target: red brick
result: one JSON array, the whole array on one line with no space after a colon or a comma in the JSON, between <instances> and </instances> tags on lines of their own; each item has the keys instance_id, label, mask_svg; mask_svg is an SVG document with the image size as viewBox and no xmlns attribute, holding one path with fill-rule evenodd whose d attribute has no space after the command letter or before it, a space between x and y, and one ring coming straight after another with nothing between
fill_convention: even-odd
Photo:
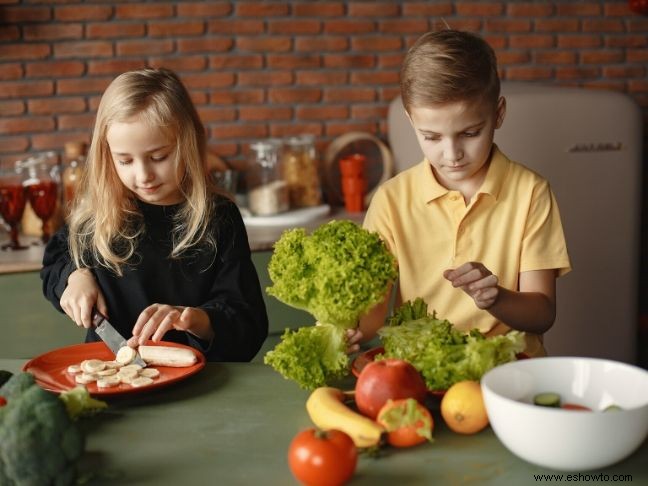
<instances>
[{"instance_id":1,"label":"red brick","mask_svg":"<svg viewBox=\"0 0 648 486\"><path fill-rule=\"evenodd\" d=\"M4 64L0 64L0 80L13 80L22 78L23 73L23 69L21 63L8 63Z\"/></svg>"},{"instance_id":2,"label":"red brick","mask_svg":"<svg viewBox=\"0 0 648 486\"><path fill-rule=\"evenodd\" d=\"M321 30L321 22L317 20L307 20L303 19L291 20L293 19L287 20L282 19L280 20L269 20L267 26L269 34L318 34Z\"/></svg>"},{"instance_id":3,"label":"red brick","mask_svg":"<svg viewBox=\"0 0 648 486\"><path fill-rule=\"evenodd\" d=\"M207 65L207 61L204 56L196 55L192 56L186 55L188 56L176 57L159 57L150 59L149 66L158 68L163 67L176 71L203 71Z\"/></svg>"},{"instance_id":4,"label":"red brick","mask_svg":"<svg viewBox=\"0 0 648 486\"><path fill-rule=\"evenodd\" d=\"M0 57L4 62L14 60L25 61L33 59L42 59L47 57L50 55L51 49L48 44L19 44L0 44Z\"/></svg>"},{"instance_id":5,"label":"red brick","mask_svg":"<svg viewBox=\"0 0 648 486\"><path fill-rule=\"evenodd\" d=\"M96 21L107 20L112 17L113 11L112 6L92 5L80 5L78 4L73 6L59 6L54 9L54 16L57 21L63 21L67 22L72 21Z\"/></svg>"},{"instance_id":6,"label":"red brick","mask_svg":"<svg viewBox=\"0 0 648 486\"><path fill-rule=\"evenodd\" d=\"M590 35L558 35L557 42L557 47L574 48L583 48L598 47L602 44L600 36Z\"/></svg>"},{"instance_id":7,"label":"red brick","mask_svg":"<svg viewBox=\"0 0 648 486\"><path fill-rule=\"evenodd\" d=\"M261 138L266 137L268 133L268 127L264 124L258 124L246 123L244 124L222 124L211 128L210 135L212 139L230 139L253 138Z\"/></svg>"},{"instance_id":8,"label":"red brick","mask_svg":"<svg viewBox=\"0 0 648 486\"><path fill-rule=\"evenodd\" d=\"M581 62L585 64L601 64L618 63L624 61L624 54L622 50L596 50L592 51L585 51L580 54Z\"/></svg>"},{"instance_id":9,"label":"red brick","mask_svg":"<svg viewBox=\"0 0 648 486\"><path fill-rule=\"evenodd\" d=\"M399 15L399 5L390 1L372 1L370 2L352 2L347 5L349 16L360 17L395 17Z\"/></svg>"},{"instance_id":10,"label":"red brick","mask_svg":"<svg viewBox=\"0 0 648 486\"><path fill-rule=\"evenodd\" d=\"M186 17L198 17L202 18L228 16L232 11L232 7L230 3L222 2L209 2L205 3L201 2L179 2L176 7L177 11L177 15L179 18Z\"/></svg>"},{"instance_id":11,"label":"red brick","mask_svg":"<svg viewBox=\"0 0 648 486\"><path fill-rule=\"evenodd\" d=\"M562 33L569 32L580 32L580 20L576 19L559 19L551 18L549 19L539 19L535 21L535 30L539 32L558 32Z\"/></svg>"},{"instance_id":12,"label":"red brick","mask_svg":"<svg viewBox=\"0 0 648 486\"><path fill-rule=\"evenodd\" d=\"M63 130L78 129L92 130L95 120L95 113L85 113L87 114L71 115L63 115L58 117L58 128Z\"/></svg>"},{"instance_id":13,"label":"red brick","mask_svg":"<svg viewBox=\"0 0 648 486\"><path fill-rule=\"evenodd\" d=\"M538 51L534 53L534 57L535 63L540 64L575 64L577 60L577 54L573 51L568 51L548 50L546 51Z\"/></svg>"},{"instance_id":14,"label":"red brick","mask_svg":"<svg viewBox=\"0 0 648 486\"><path fill-rule=\"evenodd\" d=\"M293 80L293 74L285 71L271 72L264 71L262 72L257 71L253 72L242 72L238 74L238 86L272 86L292 84Z\"/></svg>"},{"instance_id":15,"label":"red brick","mask_svg":"<svg viewBox=\"0 0 648 486\"><path fill-rule=\"evenodd\" d=\"M436 20L436 19L431 22L432 26L431 30L436 31L445 29L447 24L453 29L471 32L479 32L482 28L482 21L478 19L460 18L451 18L447 19L442 19L445 21Z\"/></svg>"},{"instance_id":16,"label":"red brick","mask_svg":"<svg viewBox=\"0 0 648 486\"><path fill-rule=\"evenodd\" d=\"M74 98L56 97L54 98L41 98L28 100L28 111L33 114L42 115L54 115L62 113L78 113L86 111L86 101L82 98Z\"/></svg>"},{"instance_id":17,"label":"red brick","mask_svg":"<svg viewBox=\"0 0 648 486\"><path fill-rule=\"evenodd\" d=\"M485 34L481 37L494 49L502 49L506 47L508 42L508 35L489 34Z\"/></svg>"},{"instance_id":18,"label":"red brick","mask_svg":"<svg viewBox=\"0 0 648 486\"><path fill-rule=\"evenodd\" d=\"M396 68L400 69L403 60L405 56L404 52L400 53L390 54L382 54L378 56L378 68Z\"/></svg>"},{"instance_id":19,"label":"red brick","mask_svg":"<svg viewBox=\"0 0 648 486\"><path fill-rule=\"evenodd\" d=\"M498 65L502 66L507 65L528 63L530 59L530 55L528 51L508 50L502 50L500 51L496 51L497 61Z\"/></svg>"},{"instance_id":20,"label":"red brick","mask_svg":"<svg viewBox=\"0 0 648 486\"><path fill-rule=\"evenodd\" d=\"M366 102L375 101L376 97L375 90L372 88L356 87L343 87L337 88L329 88L325 89L324 102L345 102L349 103L354 102Z\"/></svg>"},{"instance_id":21,"label":"red brick","mask_svg":"<svg viewBox=\"0 0 648 486\"><path fill-rule=\"evenodd\" d=\"M14 25L5 25L0 29L0 41L4 42L9 41L17 41L20 37L20 32L18 26Z\"/></svg>"},{"instance_id":22,"label":"red brick","mask_svg":"<svg viewBox=\"0 0 648 486\"><path fill-rule=\"evenodd\" d=\"M264 89L239 89L235 90L229 89L224 90L216 90L210 93L210 103L215 104L259 104L265 101Z\"/></svg>"},{"instance_id":23,"label":"red brick","mask_svg":"<svg viewBox=\"0 0 648 486\"><path fill-rule=\"evenodd\" d=\"M356 120L366 120L377 119L381 120L387 118L388 106L386 105L375 105L355 105L351 107L351 119Z\"/></svg>"},{"instance_id":24,"label":"red brick","mask_svg":"<svg viewBox=\"0 0 648 486\"><path fill-rule=\"evenodd\" d=\"M16 134L34 132L41 132L52 131L55 127L54 120L50 117L21 117L17 118L4 118L0 119L0 133L7 134Z\"/></svg>"},{"instance_id":25,"label":"red brick","mask_svg":"<svg viewBox=\"0 0 648 486\"><path fill-rule=\"evenodd\" d=\"M507 2L506 5L506 14L512 16L523 16L535 18L540 17L544 17L552 15L555 7L552 3L529 3Z\"/></svg>"},{"instance_id":26,"label":"red brick","mask_svg":"<svg viewBox=\"0 0 648 486\"><path fill-rule=\"evenodd\" d=\"M198 91L190 89L189 90L189 94L192 101L194 105L198 106L201 105L206 105L209 99L208 94L203 91Z\"/></svg>"},{"instance_id":27,"label":"red brick","mask_svg":"<svg viewBox=\"0 0 648 486\"><path fill-rule=\"evenodd\" d=\"M88 75L117 75L127 71L138 69L145 67L147 64L146 60L142 58L143 59L111 59L92 61L88 61Z\"/></svg>"},{"instance_id":28,"label":"red brick","mask_svg":"<svg viewBox=\"0 0 648 486\"><path fill-rule=\"evenodd\" d=\"M66 142L71 141L82 141L89 144L91 130L85 130L79 133L77 132L58 132L31 135L32 148L36 150L62 150Z\"/></svg>"},{"instance_id":29,"label":"red brick","mask_svg":"<svg viewBox=\"0 0 648 486\"><path fill-rule=\"evenodd\" d=\"M628 49L624 52L626 52L626 58L628 62L648 62L648 49Z\"/></svg>"},{"instance_id":30,"label":"red brick","mask_svg":"<svg viewBox=\"0 0 648 486\"><path fill-rule=\"evenodd\" d=\"M90 23L86 25L86 36L90 39L122 38L135 37L141 37L145 35L145 27L144 23L131 23L108 22L104 23Z\"/></svg>"},{"instance_id":31,"label":"red brick","mask_svg":"<svg viewBox=\"0 0 648 486\"><path fill-rule=\"evenodd\" d=\"M328 105L306 106L299 106L296 110L296 115L297 119L316 120L348 119L349 114L349 108L345 105L334 105L326 104Z\"/></svg>"},{"instance_id":32,"label":"red brick","mask_svg":"<svg viewBox=\"0 0 648 486\"><path fill-rule=\"evenodd\" d=\"M187 39L178 39L177 44L178 52L222 52L229 51L232 47L234 43L232 39L226 37L218 38L206 38Z\"/></svg>"},{"instance_id":33,"label":"red brick","mask_svg":"<svg viewBox=\"0 0 648 486\"><path fill-rule=\"evenodd\" d=\"M81 41L77 42L64 42L54 44L54 56L58 58L80 57L83 58L109 57L113 56L113 48L112 43L105 41Z\"/></svg>"},{"instance_id":34,"label":"red brick","mask_svg":"<svg viewBox=\"0 0 648 486\"><path fill-rule=\"evenodd\" d=\"M29 147L29 139L26 137L0 137L0 152L25 152ZM12 167L16 160L20 160L24 158L22 155L9 155L1 157L0 162L0 167Z\"/></svg>"},{"instance_id":35,"label":"red brick","mask_svg":"<svg viewBox=\"0 0 648 486\"><path fill-rule=\"evenodd\" d=\"M234 85L235 77L234 73L212 72L207 72L205 73L198 73L186 74L181 77L183 82L187 88L193 89L202 88L216 88Z\"/></svg>"},{"instance_id":36,"label":"red brick","mask_svg":"<svg viewBox=\"0 0 648 486\"><path fill-rule=\"evenodd\" d=\"M375 23L369 20L349 19L332 19L330 20L325 20L323 26L323 32L330 34L358 34L371 32L375 32Z\"/></svg>"},{"instance_id":37,"label":"red brick","mask_svg":"<svg viewBox=\"0 0 648 486\"><path fill-rule=\"evenodd\" d=\"M490 17L500 15L504 13L504 4L497 2L456 2L455 5L456 11L459 16L475 16Z\"/></svg>"},{"instance_id":38,"label":"red brick","mask_svg":"<svg viewBox=\"0 0 648 486\"><path fill-rule=\"evenodd\" d=\"M0 101L0 116L4 117L6 116L19 115L25 113L25 105L23 101L11 100L13 101Z\"/></svg>"},{"instance_id":39,"label":"red brick","mask_svg":"<svg viewBox=\"0 0 648 486\"><path fill-rule=\"evenodd\" d=\"M621 81L614 82L607 80L594 80L581 83L580 82L580 86L590 89L599 89L609 91L615 91L623 93L626 93L625 82Z\"/></svg>"},{"instance_id":40,"label":"red brick","mask_svg":"<svg viewBox=\"0 0 648 486\"><path fill-rule=\"evenodd\" d=\"M505 78L508 80L542 80L551 79L552 75L552 69L547 67L537 67L515 66L505 68Z\"/></svg>"},{"instance_id":41,"label":"red brick","mask_svg":"<svg viewBox=\"0 0 648 486\"><path fill-rule=\"evenodd\" d=\"M263 56L260 54L244 55L227 54L223 55L214 55L209 57L209 68L214 69L258 69L263 67Z\"/></svg>"},{"instance_id":42,"label":"red brick","mask_svg":"<svg viewBox=\"0 0 648 486\"><path fill-rule=\"evenodd\" d=\"M629 92L634 93L640 92L644 93L648 93L648 81L644 80L629 80L628 84L628 88Z\"/></svg>"},{"instance_id":43,"label":"red brick","mask_svg":"<svg viewBox=\"0 0 648 486\"><path fill-rule=\"evenodd\" d=\"M648 44L648 36L644 35L628 35L624 36L607 36L605 39L605 43L606 47L624 47L628 48L635 47L646 47Z\"/></svg>"},{"instance_id":44,"label":"red brick","mask_svg":"<svg viewBox=\"0 0 648 486\"><path fill-rule=\"evenodd\" d=\"M132 56L143 55L141 56L167 54L173 52L173 40L167 39L163 40L142 40L122 41L116 42L116 56Z\"/></svg>"},{"instance_id":45,"label":"red brick","mask_svg":"<svg viewBox=\"0 0 648 486\"><path fill-rule=\"evenodd\" d=\"M562 16L564 15L587 16L597 16L601 14L601 8L598 2L564 2L556 4L557 14Z\"/></svg>"},{"instance_id":46,"label":"red brick","mask_svg":"<svg viewBox=\"0 0 648 486\"><path fill-rule=\"evenodd\" d=\"M301 71L297 73L295 81L297 85L337 85L346 84L348 81L348 76L347 72L331 71L317 70L315 71Z\"/></svg>"},{"instance_id":47,"label":"red brick","mask_svg":"<svg viewBox=\"0 0 648 486\"><path fill-rule=\"evenodd\" d=\"M257 1L251 1L239 0L235 2L235 16L246 17L263 17L261 18L269 17L284 16L289 13L289 7L287 2L278 2L268 3Z\"/></svg>"},{"instance_id":48,"label":"red brick","mask_svg":"<svg viewBox=\"0 0 648 486\"><path fill-rule=\"evenodd\" d=\"M229 34L239 35L250 34L260 34L264 32L264 22L260 20L241 19L233 18L232 19L222 20L212 20L208 22L208 32L211 33L220 35Z\"/></svg>"},{"instance_id":49,"label":"red brick","mask_svg":"<svg viewBox=\"0 0 648 486\"><path fill-rule=\"evenodd\" d=\"M51 81L40 81L36 82L32 81L27 82L18 81L14 82L0 82L0 98L10 98L53 95L54 91L54 83Z\"/></svg>"},{"instance_id":50,"label":"red brick","mask_svg":"<svg viewBox=\"0 0 648 486\"><path fill-rule=\"evenodd\" d=\"M270 136L275 137L286 137L302 135L306 133L311 134L317 137L321 136L323 129L323 125L320 123L309 123L301 122L297 124L295 123L282 123L279 122L271 124L270 128Z\"/></svg>"},{"instance_id":51,"label":"red brick","mask_svg":"<svg viewBox=\"0 0 648 486\"><path fill-rule=\"evenodd\" d=\"M509 44L511 48L543 48L554 47L555 43L554 37L550 35L531 34L527 35L514 35L509 37Z\"/></svg>"},{"instance_id":52,"label":"red brick","mask_svg":"<svg viewBox=\"0 0 648 486\"><path fill-rule=\"evenodd\" d=\"M557 67L555 71L555 77L557 80L590 79L600 77L601 73L600 68L594 67Z\"/></svg>"},{"instance_id":53,"label":"red brick","mask_svg":"<svg viewBox=\"0 0 648 486\"><path fill-rule=\"evenodd\" d=\"M198 111L200 117L203 123L215 122L232 121L236 120L236 109L232 108L224 108L204 106L199 108Z\"/></svg>"},{"instance_id":54,"label":"red brick","mask_svg":"<svg viewBox=\"0 0 648 486\"><path fill-rule=\"evenodd\" d=\"M2 7L2 23L5 24L14 24L12 23L21 24L27 22L47 21L51 19L51 11L49 7L23 7L25 6L13 7Z\"/></svg>"},{"instance_id":55,"label":"red brick","mask_svg":"<svg viewBox=\"0 0 648 486\"><path fill-rule=\"evenodd\" d=\"M400 50L402 47L402 41L400 37L394 36L390 36L380 35L382 36L369 35L371 36L355 37L351 39L351 45L353 50L358 51L387 51Z\"/></svg>"},{"instance_id":56,"label":"red brick","mask_svg":"<svg viewBox=\"0 0 648 486\"><path fill-rule=\"evenodd\" d=\"M638 18L630 19L626 21L627 31L630 32L638 32L640 33L648 31L648 17L644 16L643 18Z\"/></svg>"},{"instance_id":57,"label":"red brick","mask_svg":"<svg viewBox=\"0 0 648 486\"><path fill-rule=\"evenodd\" d=\"M24 39L29 41L38 40L81 39L83 36L83 28L82 24L75 24L68 23L64 24L30 24L23 26L23 35Z\"/></svg>"},{"instance_id":58,"label":"red brick","mask_svg":"<svg viewBox=\"0 0 648 486\"><path fill-rule=\"evenodd\" d=\"M293 15L300 17L306 17L310 16L319 18L324 17L342 17L345 13L344 4L341 2L331 2L317 1L319 2L305 3L295 3L292 7Z\"/></svg>"},{"instance_id":59,"label":"red brick","mask_svg":"<svg viewBox=\"0 0 648 486\"><path fill-rule=\"evenodd\" d=\"M326 136L335 137L351 132L367 132L371 134L375 134L378 133L378 123L364 122L357 122L350 121L346 122L338 122L332 123L330 122L326 123L325 130Z\"/></svg>"},{"instance_id":60,"label":"red brick","mask_svg":"<svg viewBox=\"0 0 648 486\"><path fill-rule=\"evenodd\" d=\"M285 52L290 50L292 46L292 41L291 37L285 36L266 36L252 37L242 36L236 38L236 48L243 51L260 52L264 53L271 52Z\"/></svg>"},{"instance_id":61,"label":"red brick","mask_svg":"<svg viewBox=\"0 0 648 486\"><path fill-rule=\"evenodd\" d=\"M270 102L275 103L316 103L321 101L322 97L321 89L317 88L303 88L298 87L294 88L271 88L268 92L268 98Z\"/></svg>"},{"instance_id":62,"label":"red brick","mask_svg":"<svg viewBox=\"0 0 648 486\"><path fill-rule=\"evenodd\" d=\"M394 99L400 95L400 87L382 87L379 91L379 101L390 101Z\"/></svg>"},{"instance_id":63,"label":"red brick","mask_svg":"<svg viewBox=\"0 0 648 486\"><path fill-rule=\"evenodd\" d=\"M320 56L317 54L312 55L286 54L271 54L267 56L267 67L274 69L287 69L310 68L316 68L320 66Z\"/></svg>"},{"instance_id":64,"label":"red brick","mask_svg":"<svg viewBox=\"0 0 648 486\"><path fill-rule=\"evenodd\" d=\"M348 54L327 54L323 56L324 63L324 67L331 68L370 68L375 67L376 61L374 56L370 55Z\"/></svg>"},{"instance_id":65,"label":"red brick","mask_svg":"<svg viewBox=\"0 0 648 486\"><path fill-rule=\"evenodd\" d=\"M81 79L71 79L57 80L57 94L74 94L103 93L113 78L83 78Z\"/></svg>"},{"instance_id":66,"label":"red brick","mask_svg":"<svg viewBox=\"0 0 648 486\"><path fill-rule=\"evenodd\" d=\"M646 68L642 66L603 66L603 76L607 78L623 78L624 80L628 80L631 78L640 78L646 76Z\"/></svg>"},{"instance_id":67,"label":"red brick","mask_svg":"<svg viewBox=\"0 0 648 486\"><path fill-rule=\"evenodd\" d=\"M531 23L529 20L517 19L494 19L490 20L486 20L484 27L486 31L497 32L527 32L531 31Z\"/></svg>"},{"instance_id":68,"label":"red brick","mask_svg":"<svg viewBox=\"0 0 648 486\"><path fill-rule=\"evenodd\" d=\"M149 20L155 18L173 17L173 6L171 3L163 4L148 4L138 3L140 4L121 5L115 7L115 17L119 19L144 19Z\"/></svg>"},{"instance_id":69,"label":"red brick","mask_svg":"<svg viewBox=\"0 0 648 486\"><path fill-rule=\"evenodd\" d=\"M624 32L624 25L621 20L613 19L584 19L582 23L583 23L583 32Z\"/></svg>"},{"instance_id":70,"label":"red brick","mask_svg":"<svg viewBox=\"0 0 648 486\"><path fill-rule=\"evenodd\" d=\"M381 71L357 71L351 73L351 85L372 85L398 84L399 80L399 71L379 70Z\"/></svg>"},{"instance_id":71,"label":"red brick","mask_svg":"<svg viewBox=\"0 0 648 486\"><path fill-rule=\"evenodd\" d=\"M347 51L349 44L347 37L329 36L315 36L313 37L297 37L295 40L295 50L302 52L309 51L324 52Z\"/></svg>"},{"instance_id":72,"label":"red brick","mask_svg":"<svg viewBox=\"0 0 648 486\"><path fill-rule=\"evenodd\" d=\"M604 4L604 10L603 14L605 17L616 16L621 16L626 17L634 15L632 11L629 8L628 2L618 2L612 1Z\"/></svg>"},{"instance_id":73,"label":"red brick","mask_svg":"<svg viewBox=\"0 0 648 486\"><path fill-rule=\"evenodd\" d=\"M447 16L453 14L452 2L431 2L407 2L402 5L403 13L403 17L416 16L430 17L441 16Z\"/></svg>"},{"instance_id":74,"label":"red brick","mask_svg":"<svg viewBox=\"0 0 648 486\"><path fill-rule=\"evenodd\" d=\"M199 35L204 33L205 27L203 21L163 21L161 22L151 22L148 26L148 35L151 37L167 37L186 36Z\"/></svg>"},{"instance_id":75,"label":"red brick","mask_svg":"<svg viewBox=\"0 0 648 486\"><path fill-rule=\"evenodd\" d=\"M234 143L210 143L208 149L211 152L221 157L225 157L237 155L239 153L238 144Z\"/></svg>"},{"instance_id":76,"label":"red brick","mask_svg":"<svg viewBox=\"0 0 648 486\"><path fill-rule=\"evenodd\" d=\"M402 33L406 34L419 33L423 33L428 31L428 23L427 19L395 19L391 20L386 20L378 23L378 31L388 33Z\"/></svg>"},{"instance_id":77,"label":"red brick","mask_svg":"<svg viewBox=\"0 0 648 486\"><path fill-rule=\"evenodd\" d=\"M253 106L249 107L243 106L238 109L240 119L244 121L285 120L292 119L293 113L292 107L280 106Z\"/></svg>"}]
</instances>

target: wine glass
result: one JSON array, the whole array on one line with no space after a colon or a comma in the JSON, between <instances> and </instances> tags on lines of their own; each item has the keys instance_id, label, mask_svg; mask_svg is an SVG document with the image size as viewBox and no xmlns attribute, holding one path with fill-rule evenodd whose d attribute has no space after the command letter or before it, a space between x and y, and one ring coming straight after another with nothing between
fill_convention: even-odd
<instances>
[{"instance_id":1,"label":"wine glass","mask_svg":"<svg viewBox=\"0 0 648 486\"><path fill-rule=\"evenodd\" d=\"M18 238L18 226L22 218L26 202L25 189L23 185L23 175L20 169L17 167L13 169L0 169L0 213L5 222L10 226L10 242L1 246L1 250L22 250L29 247L20 244Z\"/></svg>"},{"instance_id":2,"label":"wine glass","mask_svg":"<svg viewBox=\"0 0 648 486\"><path fill-rule=\"evenodd\" d=\"M25 163L29 173L29 177L24 183L30 204L35 214L42 222L42 233L41 240L43 244L46 244L51 236L48 222L53 215L57 207L60 175L58 169L55 152L48 152L32 158Z\"/></svg>"}]
</instances>

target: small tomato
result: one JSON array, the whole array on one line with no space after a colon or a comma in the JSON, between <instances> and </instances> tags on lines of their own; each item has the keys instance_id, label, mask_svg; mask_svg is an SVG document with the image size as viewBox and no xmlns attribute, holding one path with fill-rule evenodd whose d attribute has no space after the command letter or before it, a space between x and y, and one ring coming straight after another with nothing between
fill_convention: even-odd
<instances>
[{"instance_id":1,"label":"small tomato","mask_svg":"<svg viewBox=\"0 0 648 486\"><path fill-rule=\"evenodd\" d=\"M377 418L377 422L384 427L387 432L387 439L389 444L395 447L408 447L420 444L426 441L432 441L433 421L431 414L426 407L413 398L390 400L381 408Z\"/></svg>"},{"instance_id":2,"label":"small tomato","mask_svg":"<svg viewBox=\"0 0 648 486\"><path fill-rule=\"evenodd\" d=\"M299 481L308 486L340 486L347 482L354 474L357 462L357 450L353 441L348 434L338 430L321 431L314 428L309 428L297 434L293 439L289 447L288 456L289 466L293 474Z\"/></svg>"},{"instance_id":3,"label":"small tomato","mask_svg":"<svg viewBox=\"0 0 648 486\"><path fill-rule=\"evenodd\" d=\"M7 404L7 400L2 396L0 396L0 407L1 407Z\"/></svg>"},{"instance_id":4,"label":"small tomato","mask_svg":"<svg viewBox=\"0 0 648 486\"><path fill-rule=\"evenodd\" d=\"M562 410L563 409L572 410L591 411L592 410L588 407L582 405L571 403L565 403L561 405Z\"/></svg>"}]
</instances>

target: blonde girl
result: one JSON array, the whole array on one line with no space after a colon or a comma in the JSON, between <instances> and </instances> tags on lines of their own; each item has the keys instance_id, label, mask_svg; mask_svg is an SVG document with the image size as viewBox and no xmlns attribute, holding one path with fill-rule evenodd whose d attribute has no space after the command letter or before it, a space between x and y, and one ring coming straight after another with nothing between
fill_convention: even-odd
<instances>
[{"instance_id":1,"label":"blonde girl","mask_svg":"<svg viewBox=\"0 0 648 486\"><path fill-rule=\"evenodd\" d=\"M98 340L92 328L92 316L95 309L106 315L133 347L151 340L170 340L196 347L210 360L247 361L256 354L267 334L267 318L257 274L252 263L246 231L236 205L213 189L205 168L206 133L187 90L173 72L166 69L143 69L122 74L111 83L103 95L99 106L83 179L67 225L58 232L46 248L41 275L46 297L77 324L88 329L86 341Z\"/></svg>"}]
</instances>

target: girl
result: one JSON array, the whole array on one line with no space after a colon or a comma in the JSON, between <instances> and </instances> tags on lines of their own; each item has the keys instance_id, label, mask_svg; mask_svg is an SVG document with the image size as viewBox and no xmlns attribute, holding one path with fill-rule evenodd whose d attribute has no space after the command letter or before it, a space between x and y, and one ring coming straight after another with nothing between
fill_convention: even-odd
<instances>
[{"instance_id":1,"label":"girl","mask_svg":"<svg viewBox=\"0 0 648 486\"><path fill-rule=\"evenodd\" d=\"M187 91L175 74L167 69L145 69L121 74L109 85L100 102L84 174L68 224L57 233L46 247L41 274L45 296L79 326L88 328L86 342L99 340L91 325L93 308L103 313L132 346L162 339L187 344L203 352L209 361L249 361L255 356L267 335L268 321L257 274L253 265L244 224L235 204L212 188L205 167L206 142L204 129Z\"/></svg>"}]
</instances>

